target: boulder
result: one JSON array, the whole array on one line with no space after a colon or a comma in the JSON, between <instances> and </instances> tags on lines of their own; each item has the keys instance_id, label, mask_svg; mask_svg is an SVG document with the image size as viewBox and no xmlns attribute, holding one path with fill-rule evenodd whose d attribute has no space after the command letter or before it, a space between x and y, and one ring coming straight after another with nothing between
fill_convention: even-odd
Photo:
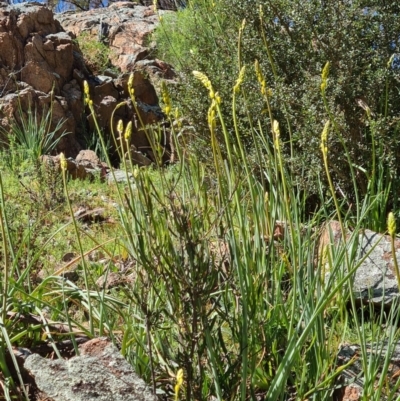
<instances>
[{"instance_id":1,"label":"boulder","mask_svg":"<svg viewBox=\"0 0 400 401\"><path fill-rule=\"evenodd\" d=\"M364 229L358 233L358 240L356 256L352 259L352 266L361 262L354 276L353 289L356 299L361 303L371 302L378 306L390 306L394 300L398 298L400 293L395 271L393 255L391 249L390 237L373 231ZM321 258L325 248L333 246L340 246L343 242L339 222L333 221L326 225L321 237L319 249ZM395 239L395 256L400 266L400 239ZM348 241L351 233L348 231L346 234L346 241ZM329 268L327 265L327 272Z\"/></svg>"},{"instance_id":2,"label":"boulder","mask_svg":"<svg viewBox=\"0 0 400 401\"><path fill-rule=\"evenodd\" d=\"M66 158L67 164L67 171L69 176L73 179L92 179L97 176L103 179L106 175L107 170L105 166L92 151L86 150L79 153L76 159L70 158ZM44 165L57 171L60 172L61 170L60 156L42 155L42 161ZM84 157L88 157L87 159Z\"/></svg>"},{"instance_id":3,"label":"boulder","mask_svg":"<svg viewBox=\"0 0 400 401\"><path fill-rule=\"evenodd\" d=\"M336 384L336 388L333 395L333 400L338 401L360 401L364 399L363 394L365 386L364 379L361 347L357 344L350 344L344 343L340 345L338 356L338 365L341 366L347 365L338 379ZM367 344L366 349L366 354L368 362L373 361L376 365L374 388L379 389L379 380L384 373L385 383L383 387L380 400L389 400L388 393L395 388L398 377L400 373L400 343L393 344L383 343ZM390 399L399 399L400 395L400 390L398 387ZM390 362L385 372L385 359L389 357Z\"/></svg>"},{"instance_id":4,"label":"boulder","mask_svg":"<svg viewBox=\"0 0 400 401\"><path fill-rule=\"evenodd\" d=\"M80 356L75 356L68 360L52 360L44 358L37 354L28 355L23 367L31 374L38 389L42 392L43 398L50 399L54 401L100 401L104 400L125 401L157 401L157 397L153 394L144 381L135 374L128 362L124 359L116 348L106 338L98 338L87 342L80 346Z\"/></svg>"}]
</instances>

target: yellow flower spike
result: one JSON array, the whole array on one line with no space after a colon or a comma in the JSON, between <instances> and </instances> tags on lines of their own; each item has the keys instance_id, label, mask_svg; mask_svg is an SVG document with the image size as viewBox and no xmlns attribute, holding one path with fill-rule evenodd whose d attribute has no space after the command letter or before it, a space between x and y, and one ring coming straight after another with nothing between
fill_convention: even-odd
<instances>
[{"instance_id":1,"label":"yellow flower spike","mask_svg":"<svg viewBox=\"0 0 400 401\"><path fill-rule=\"evenodd\" d=\"M84 88L84 92L85 96L89 97L90 95L88 82L85 80L83 84Z\"/></svg>"},{"instance_id":2,"label":"yellow flower spike","mask_svg":"<svg viewBox=\"0 0 400 401\"><path fill-rule=\"evenodd\" d=\"M272 129L274 136L273 140L274 142L275 147L279 152L280 150L280 132L279 123L276 119L275 121L274 119Z\"/></svg>"},{"instance_id":3,"label":"yellow flower spike","mask_svg":"<svg viewBox=\"0 0 400 401\"><path fill-rule=\"evenodd\" d=\"M396 220L394 215L392 211L388 215L387 224L388 228L388 232L390 236L391 247L393 262L393 264L397 279L398 287L400 290L400 274L397 257L396 252L396 246L395 242L396 234Z\"/></svg>"},{"instance_id":4,"label":"yellow flower spike","mask_svg":"<svg viewBox=\"0 0 400 401\"><path fill-rule=\"evenodd\" d=\"M393 55L389 58L387 65L387 68L390 69L392 65L394 58L395 54L391 54Z\"/></svg>"},{"instance_id":5,"label":"yellow flower spike","mask_svg":"<svg viewBox=\"0 0 400 401\"><path fill-rule=\"evenodd\" d=\"M264 97L266 95L268 96L269 94L266 88L266 82L261 70L258 60L255 61L255 66L256 76L259 83L261 87L261 93ZM271 92L272 94L272 91Z\"/></svg>"},{"instance_id":6,"label":"yellow flower spike","mask_svg":"<svg viewBox=\"0 0 400 401\"><path fill-rule=\"evenodd\" d=\"M121 136L124 130L123 122L121 119L118 122L117 127L117 131Z\"/></svg>"},{"instance_id":7,"label":"yellow flower spike","mask_svg":"<svg viewBox=\"0 0 400 401\"><path fill-rule=\"evenodd\" d=\"M322 71L321 78L321 91L324 92L325 92L327 85L327 81L329 74L330 62L328 61L325 65Z\"/></svg>"},{"instance_id":8,"label":"yellow flower spike","mask_svg":"<svg viewBox=\"0 0 400 401\"><path fill-rule=\"evenodd\" d=\"M239 74L239 76L234 87L234 93L239 93L240 89L240 87L242 84L244 79L245 73L245 66L243 66L240 71Z\"/></svg>"},{"instance_id":9,"label":"yellow flower spike","mask_svg":"<svg viewBox=\"0 0 400 401\"><path fill-rule=\"evenodd\" d=\"M175 401L177 401L179 396L179 391L183 383L183 369L179 369L176 376L176 383L174 388L175 396Z\"/></svg>"},{"instance_id":10,"label":"yellow flower spike","mask_svg":"<svg viewBox=\"0 0 400 401\"><path fill-rule=\"evenodd\" d=\"M279 122L276 120L274 120L273 123L273 132L278 139L280 135L280 133Z\"/></svg>"},{"instance_id":11,"label":"yellow flower spike","mask_svg":"<svg viewBox=\"0 0 400 401\"><path fill-rule=\"evenodd\" d=\"M63 172L64 170L64 173L67 169L67 161L63 152L61 153L60 154L60 165Z\"/></svg>"},{"instance_id":12,"label":"yellow flower spike","mask_svg":"<svg viewBox=\"0 0 400 401\"><path fill-rule=\"evenodd\" d=\"M396 233L396 221L393 212L389 212L387 220L388 232L391 237L394 238Z\"/></svg>"},{"instance_id":13,"label":"yellow flower spike","mask_svg":"<svg viewBox=\"0 0 400 401\"><path fill-rule=\"evenodd\" d=\"M215 116L215 102L213 101L208 111L208 122L211 133L213 133L215 129L216 125Z\"/></svg>"},{"instance_id":14,"label":"yellow flower spike","mask_svg":"<svg viewBox=\"0 0 400 401\"><path fill-rule=\"evenodd\" d=\"M168 89L165 83L166 82L162 82L161 93L163 102L165 106L164 107L164 112L168 117L170 113L171 113L172 109L171 99L169 94Z\"/></svg>"},{"instance_id":15,"label":"yellow flower spike","mask_svg":"<svg viewBox=\"0 0 400 401\"><path fill-rule=\"evenodd\" d=\"M137 168L135 168L133 172L134 179L135 177L136 179L139 175L139 169Z\"/></svg>"},{"instance_id":16,"label":"yellow flower spike","mask_svg":"<svg viewBox=\"0 0 400 401\"><path fill-rule=\"evenodd\" d=\"M210 80L209 79L204 73L198 71L194 71L192 72L196 79L200 80L200 81L209 91L209 97L212 99L214 99L215 95L215 93Z\"/></svg>"},{"instance_id":17,"label":"yellow flower spike","mask_svg":"<svg viewBox=\"0 0 400 401\"><path fill-rule=\"evenodd\" d=\"M133 73L131 73L128 80L128 89L130 92L132 88L133 90L133 85L134 77Z\"/></svg>"},{"instance_id":18,"label":"yellow flower spike","mask_svg":"<svg viewBox=\"0 0 400 401\"><path fill-rule=\"evenodd\" d=\"M324 158L325 156L326 158L328 149L327 149L328 131L329 133L330 120L328 120L325 124L324 128L321 135L321 151L322 151Z\"/></svg>"},{"instance_id":19,"label":"yellow flower spike","mask_svg":"<svg viewBox=\"0 0 400 401\"><path fill-rule=\"evenodd\" d=\"M132 129L132 121L129 121L125 130L125 132L124 136L126 141L129 142L131 137Z\"/></svg>"}]
</instances>

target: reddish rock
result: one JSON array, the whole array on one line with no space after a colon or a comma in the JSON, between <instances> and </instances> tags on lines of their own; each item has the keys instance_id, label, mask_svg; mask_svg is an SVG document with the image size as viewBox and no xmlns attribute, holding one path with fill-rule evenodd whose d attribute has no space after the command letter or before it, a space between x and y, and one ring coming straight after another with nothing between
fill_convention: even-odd
<instances>
[{"instance_id":1,"label":"reddish rock","mask_svg":"<svg viewBox=\"0 0 400 401\"><path fill-rule=\"evenodd\" d=\"M50 10L36 3L24 3L11 6L0 6L0 120L3 129L2 137L14 121L21 121L29 107L35 112L38 120L51 111L51 130L55 129L59 123L63 122L60 134L65 131L69 134L64 136L57 145L56 153L64 152L67 157L75 158L81 149L81 145L77 138L88 132L96 132L95 117L106 142L111 144L112 152L116 155L115 140L112 136L111 124L115 128L120 118L126 127L129 121L133 123L132 144L138 151L148 156L151 149L143 126L156 123L165 117L158 105L158 97L146 69L135 66L133 84L135 92L135 108L127 91L128 73L114 79L107 76L94 76L86 65L82 54L74 41L63 29ZM132 51L132 46L144 47L144 40L156 25L158 18L152 7L140 6L134 3L116 3L107 8L93 10L83 13L64 14L58 17L70 31L85 30L97 35L99 27L109 27L104 31L108 44L116 43L115 48L121 50L120 56ZM82 87L85 80L88 82L95 115L83 103ZM72 175L80 176L83 171L79 164ZM111 116L117 105L122 105L114 113L114 121L111 121ZM159 68L165 68L160 61ZM87 119L83 118L86 113Z\"/></svg>"},{"instance_id":2,"label":"reddish rock","mask_svg":"<svg viewBox=\"0 0 400 401\"><path fill-rule=\"evenodd\" d=\"M100 8L94 9L80 13L72 14L68 12L57 15L58 19L66 31L70 32L76 36L83 32L87 33L92 40L101 40L112 48L111 63L122 72L128 72L133 71L137 62L151 57L151 50L147 46L147 42L149 35L153 32L159 21L159 16L172 11L159 10L155 13L153 3L146 5L141 5L136 3L120 1L112 4L106 8Z\"/></svg>"}]
</instances>

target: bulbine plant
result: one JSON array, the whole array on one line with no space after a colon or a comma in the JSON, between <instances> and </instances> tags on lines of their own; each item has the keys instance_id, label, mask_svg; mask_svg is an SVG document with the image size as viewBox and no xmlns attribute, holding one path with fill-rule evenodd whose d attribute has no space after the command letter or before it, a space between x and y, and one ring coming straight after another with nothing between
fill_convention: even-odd
<instances>
[{"instance_id":1,"label":"bulbine plant","mask_svg":"<svg viewBox=\"0 0 400 401\"><path fill-rule=\"evenodd\" d=\"M120 199L119 213L122 230L120 239L135 265L136 281L124 291L131 305L125 319L122 351L138 371L157 387L157 377L174 378L179 367L185 379L178 378L179 386L185 399L248 399L263 394L269 400L277 400L290 393L300 398L316 396L327 400L331 395L334 381L341 372L330 344L339 342L343 333L325 330L329 322L337 322L345 313L346 300L333 307L333 300L341 296L344 287L351 290L350 282L356 266L343 274L342 269L346 248L330 261L331 279L326 286L321 263L314 260L318 246L315 229L325 217L323 209L307 220L304 219L305 201L293 183L286 161L278 121L271 121L271 135L255 129L250 133L259 144L258 161L263 174L263 183L253 174L237 126L234 143L226 127L220 105L224 101L214 89L211 80L200 71L194 73L208 91L210 102L207 118L216 185L210 185L205 168L194 155L186 156L183 138L177 137L171 124L178 162L172 175L167 169L158 171L157 178L149 171L136 168L122 156L128 179L133 175L134 185L127 183L124 188L118 188ZM237 104L246 70L242 68L232 94L232 117L235 122ZM120 141L130 141L130 127L119 126L118 130ZM216 129L220 129L225 143L220 143L215 134ZM85 84L86 103L91 107L89 89ZM154 153L158 154L157 144L153 139ZM281 235L275 236L278 225L282 231ZM222 145L226 150L226 159L221 151ZM166 113L171 120L174 114ZM165 105L172 111L172 104Z\"/></svg>"}]
</instances>

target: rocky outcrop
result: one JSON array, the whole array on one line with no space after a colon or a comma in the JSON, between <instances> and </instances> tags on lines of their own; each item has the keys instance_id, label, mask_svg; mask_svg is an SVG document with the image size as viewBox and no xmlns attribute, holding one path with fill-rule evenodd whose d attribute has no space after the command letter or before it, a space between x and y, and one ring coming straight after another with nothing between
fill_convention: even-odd
<instances>
[{"instance_id":1,"label":"rocky outcrop","mask_svg":"<svg viewBox=\"0 0 400 401\"><path fill-rule=\"evenodd\" d=\"M154 58L154 49L147 43L150 35L158 24L160 16L171 11L158 10L156 11L152 5L146 6L131 2L116 2L105 8L99 8L80 13L72 12L61 13L56 17L66 31L75 37L85 32L89 40L101 41L109 46L111 50L111 62L118 69L123 72L131 71L135 68L135 64L141 60Z\"/></svg>"},{"instance_id":2,"label":"rocky outcrop","mask_svg":"<svg viewBox=\"0 0 400 401\"><path fill-rule=\"evenodd\" d=\"M164 117L158 105L158 97L147 72L148 66L132 68L137 60L134 48L141 45L146 35L129 37L128 20L136 18L134 25L137 32L141 32L142 27L155 25L158 17L152 7L145 7L130 3L117 3L106 9L92 10L101 13L93 16L91 11L77 15L67 14L60 18L72 34L67 34L49 9L36 3L27 3L9 6L0 3L0 108L0 123L3 133L8 131L12 122L27 118L26 110L33 109L38 119L51 111L52 129L62 121L62 131L68 132L58 144L56 151L65 153L67 157L75 157L84 145L84 137L86 132L96 132L94 117L83 103L82 87L85 80L89 83L91 98L101 132L112 154L118 145L115 138L111 135L111 116L116 106L120 105L115 112L113 123L114 133L118 121L122 119L125 127L129 121L133 122L132 143L131 151L140 154L136 159L139 165L144 156L145 164L154 159L144 126L158 122ZM119 77L101 76L94 76L84 61L83 56L72 36L81 29L98 29L97 24L107 24L111 19L114 23L107 35L115 47L122 49L122 53L134 59L126 63L125 74ZM130 98L127 88L127 84L131 71L134 77L133 84L135 92L135 106ZM155 61L152 65L153 70L158 68L167 70L165 64ZM65 21L81 21L74 28ZM147 15L151 20L151 25L146 21ZM128 9L131 14L123 15Z\"/></svg>"},{"instance_id":3,"label":"rocky outcrop","mask_svg":"<svg viewBox=\"0 0 400 401\"><path fill-rule=\"evenodd\" d=\"M81 149L76 139L76 121L66 98L77 96L76 102L81 102L80 96L73 91L80 89L73 87L67 94L62 93L64 85L73 81L74 46L70 37L64 32L59 23L53 18L53 14L49 9L34 4L26 3L16 6L1 6L0 12L0 123L6 130L13 119L19 120L26 117L26 111L30 108L34 109L37 116L43 116L48 110L52 110L52 119L54 128L59 121L64 121L62 129L70 133L59 142L59 148L63 150L68 154L75 154Z\"/></svg>"}]
</instances>

